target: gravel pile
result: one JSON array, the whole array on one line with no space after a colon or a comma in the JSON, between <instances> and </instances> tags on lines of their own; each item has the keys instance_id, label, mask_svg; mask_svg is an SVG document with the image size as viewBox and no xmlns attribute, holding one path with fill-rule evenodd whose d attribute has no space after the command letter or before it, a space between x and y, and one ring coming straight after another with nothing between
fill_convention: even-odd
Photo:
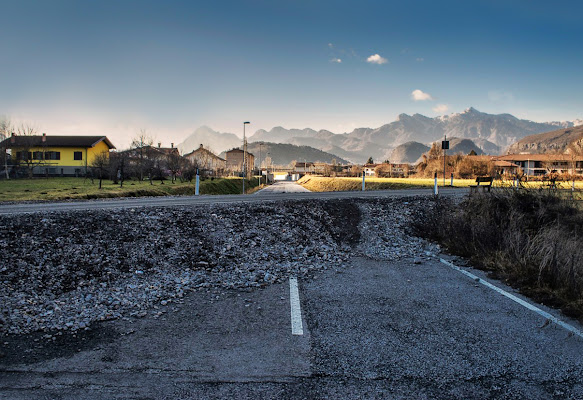
<instances>
[{"instance_id":1,"label":"gravel pile","mask_svg":"<svg viewBox=\"0 0 583 400\"><path fill-rule=\"evenodd\" d=\"M407 227L410 216L418 206L423 208L428 199L413 199L303 201L187 207L130 209L99 211L37 213L0 218L0 334L19 334L35 331L74 331L88 328L94 321L163 314L167 305L180 301L188 291L216 288L254 288L285 280L290 274L306 278L321 270L332 269L339 271L346 267L348 259L356 254L379 259L395 260L408 256L417 261L431 245L407 234Z\"/></svg>"},{"instance_id":2,"label":"gravel pile","mask_svg":"<svg viewBox=\"0 0 583 400\"><path fill-rule=\"evenodd\" d=\"M411 234L411 223L420 208L425 208L429 206L429 200L425 198L411 198L400 200L388 201L384 199L370 200L359 205L361 210L362 216L359 228L362 236L360 250L364 256L378 260L396 261L406 258L412 258L414 263L419 263L425 258L432 257L427 253L435 254L439 252L439 245L430 243Z\"/></svg>"}]
</instances>

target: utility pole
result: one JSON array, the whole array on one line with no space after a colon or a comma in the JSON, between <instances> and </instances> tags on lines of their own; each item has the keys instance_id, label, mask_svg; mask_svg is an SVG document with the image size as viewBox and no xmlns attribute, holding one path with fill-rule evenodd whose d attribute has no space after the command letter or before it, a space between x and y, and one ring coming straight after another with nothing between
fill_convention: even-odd
<instances>
[{"instance_id":1,"label":"utility pole","mask_svg":"<svg viewBox=\"0 0 583 400\"><path fill-rule=\"evenodd\" d=\"M245 192L245 181L247 174L247 143L245 133L245 128L246 124L250 124L249 120L242 123L244 124L243 125L244 134L243 137L243 153L244 151L243 160L243 191L242 193L244 196Z\"/></svg>"}]
</instances>

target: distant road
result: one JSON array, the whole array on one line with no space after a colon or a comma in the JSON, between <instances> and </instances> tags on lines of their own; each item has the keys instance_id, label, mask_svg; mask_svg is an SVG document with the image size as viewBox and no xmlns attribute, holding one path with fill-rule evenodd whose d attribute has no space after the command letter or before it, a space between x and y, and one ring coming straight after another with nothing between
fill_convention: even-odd
<instances>
[{"instance_id":1,"label":"distant road","mask_svg":"<svg viewBox=\"0 0 583 400\"><path fill-rule=\"evenodd\" d=\"M60 211L91 210L148 207L193 206L204 204L222 204L246 202L255 202L289 200L316 199L378 198L386 197L433 196L433 190L429 188L422 189L386 190L374 191L326 192L293 192L289 191L281 192L259 192L253 195L218 195L184 196L146 197L66 202L44 203L9 204L0 205L0 215L41 212ZM468 188L440 188L440 196L462 196L468 193Z\"/></svg>"},{"instance_id":2,"label":"distant road","mask_svg":"<svg viewBox=\"0 0 583 400\"><path fill-rule=\"evenodd\" d=\"M281 182L277 182L263 189L262 189L255 193L257 195L273 194L290 193L309 193L310 191L302 186L294 182L286 181Z\"/></svg>"}]
</instances>

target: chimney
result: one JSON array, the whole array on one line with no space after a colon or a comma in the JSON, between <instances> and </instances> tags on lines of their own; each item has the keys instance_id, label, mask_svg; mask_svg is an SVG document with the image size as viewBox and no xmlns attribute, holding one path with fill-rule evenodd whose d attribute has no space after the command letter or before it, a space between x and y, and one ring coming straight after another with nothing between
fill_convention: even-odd
<instances>
[{"instance_id":1,"label":"chimney","mask_svg":"<svg viewBox=\"0 0 583 400\"><path fill-rule=\"evenodd\" d=\"M15 140L15 136L16 136L14 132L12 132L11 137L11 144L14 144L16 139Z\"/></svg>"},{"instance_id":2,"label":"chimney","mask_svg":"<svg viewBox=\"0 0 583 400\"><path fill-rule=\"evenodd\" d=\"M161 142L158 142L158 148L161 148Z\"/></svg>"},{"instance_id":3,"label":"chimney","mask_svg":"<svg viewBox=\"0 0 583 400\"><path fill-rule=\"evenodd\" d=\"M42 135L42 139L41 139L43 143L46 142L46 133L43 133Z\"/></svg>"},{"instance_id":4,"label":"chimney","mask_svg":"<svg viewBox=\"0 0 583 400\"><path fill-rule=\"evenodd\" d=\"M171 148L174 148L174 143L171 143Z\"/></svg>"},{"instance_id":5,"label":"chimney","mask_svg":"<svg viewBox=\"0 0 583 400\"><path fill-rule=\"evenodd\" d=\"M203 149L203 144L200 144L200 147L198 148Z\"/></svg>"}]
</instances>

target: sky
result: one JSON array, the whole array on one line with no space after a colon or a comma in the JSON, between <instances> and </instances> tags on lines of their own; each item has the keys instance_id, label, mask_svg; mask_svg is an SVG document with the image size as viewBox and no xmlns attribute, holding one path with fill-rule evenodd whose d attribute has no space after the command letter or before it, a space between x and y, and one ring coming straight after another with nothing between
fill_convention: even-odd
<instances>
[{"instance_id":1,"label":"sky","mask_svg":"<svg viewBox=\"0 0 583 400\"><path fill-rule=\"evenodd\" d=\"M326 129L336 133L349 132L358 127L377 127L395 120L400 113L418 113L431 117L462 111L470 107L492 114L505 113L540 122L583 118L583 34L580 27L583 2L558 0L416 1L334 1L318 0L272 1L123 1L0 0L0 115L8 116L14 124L26 123L49 135L106 135L119 148L126 148L142 129L165 146L179 143L201 125L243 136L243 121L251 121L246 133L274 127Z\"/></svg>"}]
</instances>

